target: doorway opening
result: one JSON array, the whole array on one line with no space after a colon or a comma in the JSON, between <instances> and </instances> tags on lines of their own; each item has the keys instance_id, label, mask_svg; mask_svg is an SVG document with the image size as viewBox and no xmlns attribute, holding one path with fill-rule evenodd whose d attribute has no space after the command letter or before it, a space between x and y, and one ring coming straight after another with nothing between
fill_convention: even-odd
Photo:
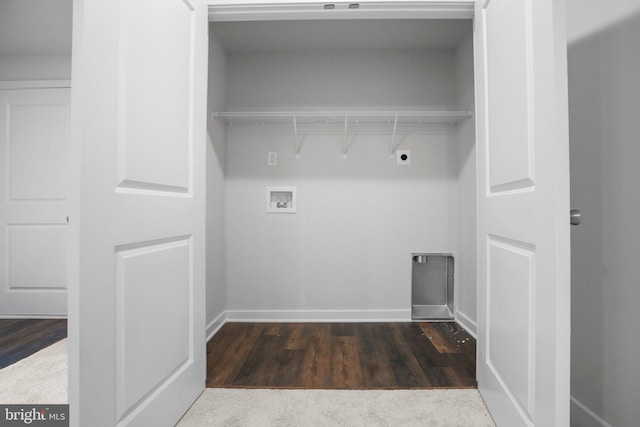
<instances>
[{"instance_id":1,"label":"doorway opening","mask_svg":"<svg viewBox=\"0 0 640 427\"><path fill-rule=\"evenodd\" d=\"M208 156L207 161L207 246L208 338L212 337L225 322L411 322L411 255L415 253L447 253L455 256L456 288L452 306L453 319L473 336L476 330L476 171L474 123L473 44L471 20L386 19L382 20L331 20L220 22L210 23ZM265 209L264 194L268 188L296 188L296 210L284 216Z\"/></svg>"}]
</instances>

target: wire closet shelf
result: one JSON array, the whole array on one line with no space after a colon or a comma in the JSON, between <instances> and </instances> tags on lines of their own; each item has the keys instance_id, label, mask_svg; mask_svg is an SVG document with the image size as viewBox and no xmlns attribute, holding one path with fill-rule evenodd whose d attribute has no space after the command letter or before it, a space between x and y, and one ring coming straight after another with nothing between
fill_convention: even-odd
<instances>
[{"instance_id":1,"label":"wire closet shelf","mask_svg":"<svg viewBox=\"0 0 640 427\"><path fill-rule=\"evenodd\" d=\"M350 126L354 126L378 124L386 124L392 127L390 146L390 156L394 155L397 148L396 141L396 134L399 126L411 125L416 126L441 125L454 125L473 116L473 112L466 110L349 110L338 111L336 110L326 111L300 110L295 111L216 111L212 112L212 117L221 118L228 124L239 123L284 124L292 126L295 139L295 153L298 157L300 153L300 145L299 126L313 124L328 124L344 126L344 143L343 156L346 157L348 145L347 139Z\"/></svg>"}]
</instances>

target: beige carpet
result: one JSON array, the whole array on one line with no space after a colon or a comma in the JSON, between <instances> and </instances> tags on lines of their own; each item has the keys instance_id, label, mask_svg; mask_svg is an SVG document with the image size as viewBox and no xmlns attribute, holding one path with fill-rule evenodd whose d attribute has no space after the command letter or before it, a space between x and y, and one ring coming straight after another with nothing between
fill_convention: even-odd
<instances>
[{"instance_id":1,"label":"beige carpet","mask_svg":"<svg viewBox=\"0 0 640 427\"><path fill-rule=\"evenodd\" d=\"M210 389L206 389L179 423L177 427L303 427L307 426L318 427L377 427L381 426L398 427L422 426L437 427L491 427L495 426L477 390L373 390L369 391L325 390ZM67 403L67 352L65 339L0 371L0 404L46 404Z\"/></svg>"},{"instance_id":2,"label":"beige carpet","mask_svg":"<svg viewBox=\"0 0 640 427\"><path fill-rule=\"evenodd\" d=\"M5 404L67 404L67 340L64 339L40 351L5 368L0 370L0 403Z\"/></svg>"},{"instance_id":3,"label":"beige carpet","mask_svg":"<svg viewBox=\"0 0 640 427\"><path fill-rule=\"evenodd\" d=\"M490 427L495 426L477 390L339 390L206 389L176 427L234 427L301 427L305 426L322 427L376 427L380 426L399 427L421 426L436 427Z\"/></svg>"}]
</instances>

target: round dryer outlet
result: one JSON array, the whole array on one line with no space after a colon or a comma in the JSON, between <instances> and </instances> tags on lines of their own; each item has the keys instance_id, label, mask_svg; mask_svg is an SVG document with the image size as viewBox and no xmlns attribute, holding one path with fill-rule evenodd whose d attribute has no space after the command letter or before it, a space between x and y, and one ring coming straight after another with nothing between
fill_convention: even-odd
<instances>
[{"instance_id":1,"label":"round dryer outlet","mask_svg":"<svg viewBox=\"0 0 640 427\"><path fill-rule=\"evenodd\" d=\"M411 163L411 157L410 150L397 150L396 152L397 164L400 165L410 165Z\"/></svg>"}]
</instances>

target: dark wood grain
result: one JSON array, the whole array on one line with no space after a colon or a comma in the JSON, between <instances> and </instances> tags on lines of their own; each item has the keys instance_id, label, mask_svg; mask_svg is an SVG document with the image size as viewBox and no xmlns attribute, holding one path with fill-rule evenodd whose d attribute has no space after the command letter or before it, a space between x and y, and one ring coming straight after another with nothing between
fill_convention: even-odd
<instances>
[{"instance_id":1,"label":"dark wood grain","mask_svg":"<svg viewBox=\"0 0 640 427\"><path fill-rule=\"evenodd\" d=\"M304 351L304 355L303 363L300 370L300 374L296 380L292 385L303 388L327 388L330 383L328 376L330 375L331 337L330 324L305 324L305 333L307 337L307 342Z\"/></svg>"},{"instance_id":2,"label":"dark wood grain","mask_svg":"<svg viewBox=\"0 0 640 427\"><path fill-rule=\"evenodd\" d=\"M388 324L382 323L377 324L364 324L358 325L357 332L361 354L361 367L363 375L363 382L367 387L380 388L397 388L397 384L392 369L391 362L389 359L389 345L385 345L385 337L380 335L384 334L383 328Z\"/></svg>"},{"instance_id":3,"label":"dark wood grain","mask_svg":"<svg viewBox=\"0 0 640 427\"><path fill-rule=\"evenodd\" d=\"M323 389L390 389L475 388L477 384L475 377L475 341L459 324L450 323L226 323L207 345L207 387L284 388Z\"/></svg>"},{"instance_id":4,"label":"dark wood grain","mask_svg":"<svg viewBox=\"0 0 640 427\"><path fill-rule=\"evenodd\" d=\"M360 356L357 339L352 336L336 336L333 342L332 349L330 373L331 373L330 384L340 384L344 388L358 388L363 383L362 374L360 367Z\"/></svg>"},{"instance_id":5,"label":"dark wood grain","mask_svg":"<svg viewBox=\"0 0 640 427\"><path fill-rule=\"evenodd\" d=\"M67 321L63 319L0 319L0 369L13 364L51 345L67 336Z\"/></svg>"}]
</instances>

